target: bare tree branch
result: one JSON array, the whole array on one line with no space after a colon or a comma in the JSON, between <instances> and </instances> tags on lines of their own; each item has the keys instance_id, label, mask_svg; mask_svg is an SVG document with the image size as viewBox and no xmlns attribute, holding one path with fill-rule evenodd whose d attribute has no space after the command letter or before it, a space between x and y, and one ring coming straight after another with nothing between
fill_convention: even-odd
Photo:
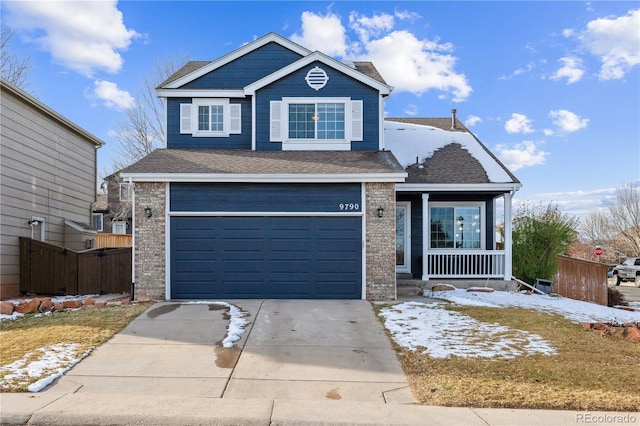
<instances>
[{"instance_id":1,"label":"bare tree branch","mask_svg":"<svg viewBox=\"0 0 640 426\"><path fill-rule=\"evenodd\" d=\"M7 27L3 26L0 32L0 75L6 80L18 87L25 89L28 87L29 83L28 79L31 59L30 55L24 56L18 54L12 50L11 45L15 35L15 30Z\"/></svg>"},{"instance_id":2,"label":"bare tree branch","mask_svg":"<svg viewBox=\"0 0 640 426\"><path fill-rule=\"evenodd\" d=\"M134 107L128 110L125 118L119 122L115 137L119 145L118 153L112 160L114 170L119 170L139 160L164 144L164 104L156 95L156 87L178 69L178 61L168 58L161 61L156 61L153 70L144 80L141 88L137 95Z\"/></svg>"}]
</instances>

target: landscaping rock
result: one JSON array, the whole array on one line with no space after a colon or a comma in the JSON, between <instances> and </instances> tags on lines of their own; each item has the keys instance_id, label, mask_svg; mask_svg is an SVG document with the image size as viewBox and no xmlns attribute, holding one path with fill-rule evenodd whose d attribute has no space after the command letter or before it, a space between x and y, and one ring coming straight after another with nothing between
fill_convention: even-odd
<instances>
[{"instance_id":1,"label":"landscaping rock","mask_svg":"<svg viewBox=\"0 0 640 426\"><path fill-rule=\"evenodd\" d=\"M50 298L49 298L42 300L39 306L38 310L40 313L44 313L52 311L54 309L54 305Z\"/></svg>"},{"instance_id":2,"label":"landscaping rock","mask_svg":"<svg viewBox=\"0 0 640 426\"><path fill-rule=\"evenodd\" d=\"M436 285L432 286L431 290L435 292L436 291L451 291L456 290L456 287L452 285L448 284L434 284Z\"/></svg>"},{"instance_id":3,"label":"landscaping rock","mask_svg":"<svg viewBox=\"0 0 640 426\"><path fill-rule=\"evenodd\" d=\"M66 309L77 309L82 307L84 303L80 300L66 300L64 301L63 302L63 308Z\"/></svg>"},{"instance_id":4,"label":"landscaping rock","mask_svg":"<svg viewBox=\"0 0 640 426\"><path fill-rule=\"evenodd\" d=\"M85 307L94 307L96 303L95 299L89 297L84 300L83 305Z\"/></svg>"},{"instance_id":5,"label":"landscaping rock","mask_svg":"<svg viewBox=\"0 0 640 426\"><path fill-rule=\"evenodd\" d=\"M14 311L15 306L13 303L9 302L2 301L1 303L0 301L0 314L5 315L12 315Z\"/></svg>"},{"instance_id":6,"label":"landscaping rock","mask_svg":"<svg viewBox=\"0 0 640 426\"><path fill-rule=\"evenodd\" d=\"M63 303L61 302L53 302L55 312L56 311L62 311L64 308Z\"/></svg>"},{"instance_id":7,"label":"landscaping rock","mask_svg":"<svg viewBox=\"0 0 640 426\"><path fill-rule=\"evenodd\" d=\"M632 342L640 343L640 330L637 323L626 323L622 325L612 324L606 324L597 322L599 323L583 323L582 325L584 330L593 332L602 336L610 335Z\"/></svg>"},{"instance_id":8,"label":"landscaping rock","mask_svg":"<svg viewBox=\"0 0 640 426\"><path fill-rule=\"evenodd\" d=\"M19 313L22 314L37 313L40 302L40 300L36 298L32 299L29 300L16 306L15 305L14 311Z\"/></svg>"}]
</instances>

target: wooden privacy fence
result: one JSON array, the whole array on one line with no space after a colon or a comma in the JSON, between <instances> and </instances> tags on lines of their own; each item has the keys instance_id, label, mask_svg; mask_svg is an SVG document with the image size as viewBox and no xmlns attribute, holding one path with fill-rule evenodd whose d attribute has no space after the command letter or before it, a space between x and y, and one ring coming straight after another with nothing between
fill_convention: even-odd
<instances>
[{"instance_id":1,"label":"wooden privacy fence","mask_svg":"<svg viewBox=\"0 0 640 426\"><path fill-rule=\"evenodd\" d=\"M128 247L132 247L132 235L127 234L96 233L96 248Z\"/></svg>"},{"instance_id":2,"label":"wooden privacy fence","mask_svg":"<svg viewBox=\"0 0 640 426\"><path fill-rule=\"evenodd\" d=\"M95 249L78 252L28 238L20 237L20 292L25 293L56 295L117 294L131 291L131 269L132 257L131 248Z\"/></svg>"},{"instance_id":3,"label":"wooden privacy fence","mask_svg":"<svg viewBox=\"0 0 640 426\"><path fill-rule=\"evenodd\" d=\"M579 300L591 302L606 306L608 301L607 278L607 266L603 264L562 256L558 256L558 269L554 281L554 292L564 297Z\"/></svg>"}]
</instances>

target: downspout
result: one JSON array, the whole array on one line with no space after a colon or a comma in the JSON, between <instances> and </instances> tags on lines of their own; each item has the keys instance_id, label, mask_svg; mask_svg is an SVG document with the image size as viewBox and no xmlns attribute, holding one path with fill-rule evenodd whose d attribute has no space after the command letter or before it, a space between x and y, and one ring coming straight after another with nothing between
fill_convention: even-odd
<instances>
[{"instance_id":1,"label":"downspout","mask_svg":"<svg viewBox=\"0 0 640 426\"><path fill-rule=\"evenodd\" d=\"M132 226L132 235L131 270L131 291L130 298L133 302L135 295L135 261L136 239L136 220L135 207L136 203L135 194L135 187L133 187L132 196L131 220ZM128 181L129 185L133 184L131 176L130 178L129 176Z\"/></svg>"}]
</instances>

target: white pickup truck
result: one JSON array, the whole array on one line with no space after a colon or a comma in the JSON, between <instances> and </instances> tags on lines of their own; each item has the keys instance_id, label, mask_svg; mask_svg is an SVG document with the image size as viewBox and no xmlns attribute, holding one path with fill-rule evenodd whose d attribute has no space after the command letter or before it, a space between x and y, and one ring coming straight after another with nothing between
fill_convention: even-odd
<instances>
[{"instance_id":1,"label":"white pickup truck","mask_svg":"<svg viewBox=\"0 0 640 426\"><path fill-rule=\"evenodd\" d=\"M614 268L612 272L613 274L613 281L614 285L618 286L623 281L634 281L636 287L640 288L640 258L627 258L624 262Z\"/></svg>"}]
</instances>

